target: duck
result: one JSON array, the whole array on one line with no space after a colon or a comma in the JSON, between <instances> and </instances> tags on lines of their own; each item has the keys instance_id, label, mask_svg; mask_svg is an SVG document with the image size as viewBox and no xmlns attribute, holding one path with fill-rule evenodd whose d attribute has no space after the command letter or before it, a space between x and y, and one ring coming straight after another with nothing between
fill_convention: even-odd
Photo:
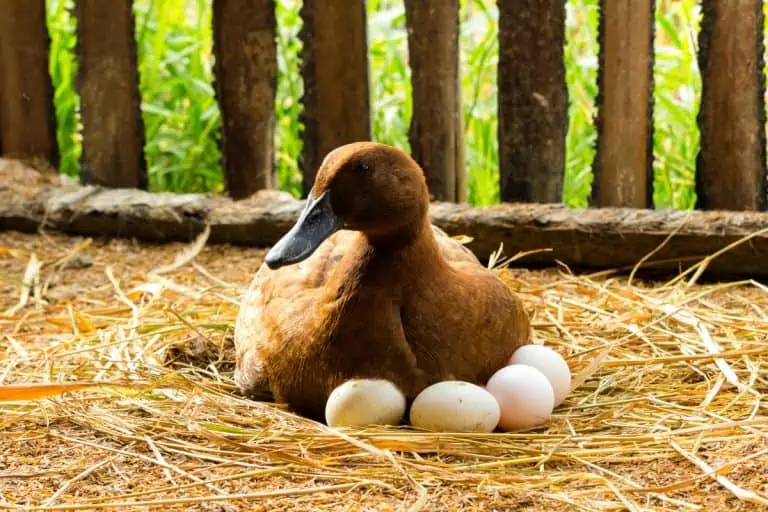
<instances>
[{"instance_id":1,"label":"duck","mask_svg":"<svg viewBox=\"0 0 768 512\"><path fill-rule=\"evenodd\" d=\"M299 414L322 421L326 402L333 389L350 379L385 379L397 385L409 403L427 386L444 380L459 380L484 385L494 372L506 365L517 348L530 342L530 321L521 299L465 246L431 223L428 214L430 197L423 169L403 150L386 144L367 141L344 144L325 155L299 218L289 231L269 250L241 301L234 329L236 386L247 396L270 396Z\"/></svg>"}]
</instances>

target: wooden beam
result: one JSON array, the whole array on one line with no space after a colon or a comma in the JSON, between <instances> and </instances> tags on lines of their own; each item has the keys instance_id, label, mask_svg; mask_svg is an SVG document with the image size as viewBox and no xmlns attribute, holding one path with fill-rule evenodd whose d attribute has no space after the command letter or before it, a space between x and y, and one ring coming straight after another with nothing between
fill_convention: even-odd
<instances>
[{"instance_id":1,"label":"wooden beam","mask_svg":"<svg viewBox=\"0 0 768 512\"><path fill-rule=\"evenodd\" d=\"M701 137L701 149L697 159L696 187L698 209L763 210L767 207L765 116L763 57L763 19L762 2L751 0L702 0L703 16L699 40L699 65L702 76L702 97L698 120Z\"/></svg>"},{"instance_id":2,"label":"wooden beam","mask_svg":"<svg viewBox=\"0 0 768 512\"><path fill-rule=\"evenodd\" d=\"M317 169L326 155L338 146L355 141L370 140L370 106L369 93L365 2L361 0L304 0L301 12L303 26L299 34L303 44L301 72L304 80L303 110L300 119L304 126L304 145L300 164L303 175L303 194L308 194L313 184Z\"/></svg>"},{"instance_id":3,"label":"wooden beam","mask_svg":"<svg viewBox=\"0 0 768 512\"><path fill-rule=\"evenodd\" d=\"M258 190L274 187L274 105L277 82L277 57L275 7L274 0L213 0L213 19L216 89L222 117L222 154L225 177L229 194L235 198L248 197Z\"/></svg>"},{"instance_id":4,"label":"wooden beam","mask_svg":"<svg viewBox=\"0 0 768 512\"><path fill-rule=\"evenodd\" d=\"M599 29L600 47L598 81L598 145L594 168L593 201L596 206L614 206L644 208L653 206L653 49L655 0L601 0Z\"/></svg>"},{"instance_id":5,"label":"wooden beam","mask_svg":"<svg viewBox=\"0 0 768 512\"><path fill-rule=\"evenodd\" d=\"M499 12L499 53L498 76L500 185L502 201L552 203L561 202L565 161L565 145L568 126L567 93L564 59L565 31L565 2L561 0L545 0L522 2L511 0L498 0Z\"/></svg>"},{"instance_id":6,"label":"wooden beam","mask_svg":"<svg viewBox=\"0 0 768 512\"><path fill-rule=\"evenodd\" d=\"M78 23L78 56L79 62L78 89L81 99L81 112L83 124L83 161L81 171L82 182L112 187L147 188L147 172L144 154L144 127L140 109L141 101L139 89L132 0L76 0L76 12Z\"/></svg>"},{"instance_id":7,"label":"wooden beam","mask_svg":"<svg viewBox=\"0 0 768 512\"><path fill-rule=\"evenodd\" d=\"M712 260L707 270L714 275L744 275L768 278L768 232L768 213L748 212L743 213L609 208L597 209L571 209L558 205L504 204L484 208L441 202L430 205L431 221L452 235L467 235L475 239L468 245L483 261L502 244L506 255L527 251L540 251L522 258L521 265L552 265L559 261L575 268L611 269L634 265L645 256L660 247L647 266L673 272L748 236L753 238ZM272 245L292 227L303 207L303 201L296 200L286 193L267 189L241 201L202 194L149 193L136 190L73 186L51 186L45 177L38 186L29 185L35 180L28 176L16 186L0 161L0 199L0 230L37 231L40 226L78 235L125 237L162 242L194 239L207 225L211 228L209 242L262 246Z\"/></svg>"},{"instance_id":8,"label":"wooden beam","mask_svg":"<svg viewBox=\"0 0 768 512\"><path fill-rule=\"evenodd\" d=\"M42 158L50 165L57 167L59 157L56 136L55 110L53 104L53 88L49 71L49 37L46 25L45 0L1 0L0 9L0 148L5 155L20 158Z\"/></svg>"},{"instance_id":9,"label":"wooden beam","mask_svg":"<svg viewBox=\"0 0 768 512\"><path fill-rule=\"evenodd\" d=\"M459 41L458 0L439 0L428 2L421 0L405 0L409 61L411 72L413 113L410 126L409 137L412 155L425 171L428 187L434 199L457 202L466 200L463 175L464 171L463 150L462 109L459 70Z\"/></svg>"}]
</instances>

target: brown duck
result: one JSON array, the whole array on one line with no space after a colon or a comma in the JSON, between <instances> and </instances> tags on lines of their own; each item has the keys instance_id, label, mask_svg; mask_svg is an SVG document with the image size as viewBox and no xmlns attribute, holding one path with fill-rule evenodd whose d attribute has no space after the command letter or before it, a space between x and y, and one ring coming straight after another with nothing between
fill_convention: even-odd
<instances>
[{"instance_id":1,"label":"brown duck","mask_svg":"<svg viewBox=\"0 0 768 512\"><path fill-rule=\"evenodd\" d=\"M235 329L236 361L235 381L248 395L269 392L301 414L322 419L327 398L333 389L349 378L385 378L396 384L410 401L429 384L451 378L482 384L509 360L515 349L529 341L529 320L519 300L495 274L483 267L471 252L430 223L428 216L429 197L423 171L405 152L380 143L362 142L342 146L329 153L321 165L303 211L294 227L270 250L242 302Z\"/></svg>"}]
</instances>

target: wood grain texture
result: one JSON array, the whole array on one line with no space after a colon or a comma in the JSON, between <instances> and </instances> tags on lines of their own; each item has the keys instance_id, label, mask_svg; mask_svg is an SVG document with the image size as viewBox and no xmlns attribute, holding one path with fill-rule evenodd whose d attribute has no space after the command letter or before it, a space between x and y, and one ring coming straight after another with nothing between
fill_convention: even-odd
<instances>
[{"instance_id":1,"label":"wood grain texture","mask_svg":"<svg viewBox=\"0 0 768 512\"><path fill-rule=\"evenodd\" d=\"M214 0L213 5L213 19L216 89L222 117L222 155L225 179L229 194L235 198L248 197L258 190L273 187L275 183L274 171L274 105L277 82L277 57L275 7L274 0Z\"/></svg>"},{"instance_id":2,"label":"wood grain texture","mask_svg":"<svg viewBox=\"0 0 768 512\"><path fill-rule=\"evenodd\" d=\"M56 128L53 101L53 89L49 72L49 38L46 25L45 10L45 0L1 0L0 5L0 151L5 155L18 158L36 158L45 160L49 165L57 166L59 157L56 136Z\"/></svg>"},{"instance_id":3,"label":"wood grain texture","mask_svg":"<svg viewBox=\"0 0 768 512\"><path fill-rule=\"evenodd\" d=\"M338 146L352 142L371 140L365 2L361 0L304 0L301 12L303 25L299 35L303 43L301 72L304 80L303 110L300 119L304 126L304 144L300 165L303 175L303 195L307 195L313 184L317 169L326 155Z\"/></svg>"},{"instance_id":4,"label":"wood grain texture","mask_svg":"<svg viewBox=\"0 0 768 512\"><path fill-rule=\"evenodd\" d=\"M595 161L592 200L596 206L608 206L646 208L653 206L653 49L655 0L601 0L599 29L600 47L598 81L598 145Z\"/></svg>"},{"instance_id":5,"label":"wood grain texture","mask_svg":"<svg viewBox=\"0 0 768 512\"><path fill-rule=\"evenodd\" d=\"M545 0L520 2L512 0L499 0L499 54L498 73L500 189L502 201L561 203L565 160L565 148L568 123L568 96L565 77L564 53L565 37L565 3L561 0Z\"/></svg>"},{"instance_id":6,"label":"wood grain texture","mask_svg":"<svg viewBox=\"0 0 768 512\"><path fill-rule=\"evenodd\" d=\"M76 0L76 14L78 22L78 91L80 95L83 130L83 154L81 176L82 182L112 187L147 188L147 170L144 155L144 128L142 119L132 5L132 0Z\"/></svg>"},{"instance_id":7,"label":"wood grain texture","mask_svg":"<svg viewBox=\"0 0 768 512\"><path fill-rule=\"evenodd\" d=\"M459 77L459 41L458 0L439 0L428 2L421 0L405 0L408 35L409 62L411 70L413 112L409 132L409 139L412 155L425 171L430 194L434 199L459 202L466 200L462 121L463 117Z\"/></svg>"},{"instance_id":8,"label":"wood grain texture","mask_svg":"<svg viewBox=\"0 0 768 512\"><path fill-rule=\"evenodd\" d=\"M575 268L617 268L632 265L664 243L663 247L650 259L652 267L673 272L750 235L755 237L713 260L707 270L713 275L745 275L768 278L768 233L758 233L768 228L768 213L747 212L648 210L616 208L590 209L570 209L560 205L506 204L483 208L437 201L430 206L431 221L452 235L466 235L474 238L469 246L483 261L502 244L506 255L513 255L520 251L543 251L524 257L520 265L552 265L559 261ZM10 179L0 179L0 230L37 231L40 226L78 235L123 237L162 242L193 239L208 225L211 229L209 242L259 246L271 246L290 229L303 208L303 201L293 199L289 194L272 190L261 191L249 198L239 201L199 194L150 193L132 189L108 189L92 186L58 186L42 180L38 186L29 177L17 185Z\"/></svg>"},{"instance_id":9,"label":"wood grain texture","mask_svg":"<svg viewBox=\"0 0 768 512\"><path fill-rule=\"evenodd\" d=\"M763 19L762 2L750 0L702 0L703 16L699 40L699 65L702 76L702 97L698 120L701 137L701 149L697 158L696 189L698 198L697 207L705 209L749 210L763 210L768 206L766 198L765 113L763 59Z\"/></svg>"}]
</instances>

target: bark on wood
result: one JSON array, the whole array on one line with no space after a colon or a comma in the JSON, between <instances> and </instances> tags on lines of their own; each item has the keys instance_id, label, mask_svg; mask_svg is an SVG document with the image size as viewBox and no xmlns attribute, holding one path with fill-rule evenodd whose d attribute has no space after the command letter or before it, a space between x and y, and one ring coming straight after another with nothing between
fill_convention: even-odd
<instances>
[{"instance_id":1,"label":"bark on wood","mask_svg":"<svg viewBox=\"0 0 768 512\"><path fill-rule=\"evenodd\" d=\"M229 194L235 198L248 197L258 190L274 186L273 150L274 128L274 105L276 88L277 62L275 7L273 0L215 0L213 4L214 41L216 89L222 117L222 154L225 178Z\"/></svg>"},{"instance_id":2,"label":"bark on wood","mask_svg":"<svg viewBox=\"0 0 768 512\"><path fill-rule=\"evenodd\" d=\"M83 158L81 176L83 182L112 187L124 187L147 188L147 172L144 154L144 128L140 109L141 101L139 89L132 0L77 0L79 76L78 80L83 126Z\"/></svg>"},{"instance_id":3,"label":"bark on wood","mask_svg":"<svg viewBox=\"0 0 768 512\"><path fill-rule=\"evenodd\" d=\"M647 254L664 244L650 260L650 266L673 271L709 255L746 236L768 228L768 213L749 213L662 211L612 208L575 210L558 205L503 204L482 209L450 203L433 203L430 210L431 221L452 235L467 235L475 238L468 246L484 260L502 244L506 255L513 255L520 251L546 250L521 259L523 265L547 265L559 261L576 268L615 268L634 265ZM209 242L265 246L273 244L295 223L304 203L278 191L260 191L253 197L240 201L204 195L152 194L139 190L51 185L45 180L36 185L7 178L0 180L0 228L34 232L41 226L77 235L133 237L152 241L191 240L209 224L211 230ZM768 234L762 233L713 260L708 267L713 274L768 276Z\"/></svg>"},{"instance_id":4,"label":"bark on wood","mask_svg":"<svg viewBox=\"0 0 768 512\"><path fill-rule=\"evenodd\" d=\"M653 206L653 48L655 0L600 0L600 65L598 77L598 149L595 161L593 189L593 202L598 206L610 206L644 208Z\"/></svg>"},{"instance_id":5,"label":"bark on wood","mask_svg":"<svg viewBox=\"0 0 768 512\"><path fill-rule=\"evenodd\" d=\"M58 165L59 154L56 138L56 125L53 101L53 91L49 69L49 38L46 25L45 0L1 0L0 5L0 149L4 155L19 158L41 158L54 167Z\"/></svg>"},{"instance_id":6,"label":"bark on wood","mask_svg":"<svg viewBox=\"0 0 768 512\"><path fill-rule=\"evenodd\" d=\"M409 134L412 155L425 171L428 186L433 199L460 202L467 198L462 176L465 171L463 157L462 108L459 82L458 13L458 0L439 0L431 2L420 0L405 0L408 35L409 62L412 74L413 112Z\"/></svg>"},{"instance_id":7,"label":"bark on wood","mask_svg":"<svg viewBox=\"0 0 768 512\"><path fill-rule=\"evenodd\" d=\"M304 81L303 112L300 119L304 126L304 144L300 164L303 175L303 194L307 195L313 184L317 169L328 152L343 144L370 139L370 121L365 2L360 0L305 0L300 13L304 23L299 35L303 43L302 60L302 74Z\"/></svg>"},{"instance_id":8,"label":"bark on wood","mask_svg":"<svg viewBox=\"0 0 768 512\"><path fill-rule=\"evenodd\" d=\"M499 54L498 73L500 185L502 201L514 201L548 203L561 202L565 159L565 147L568 124L567 99L564 59L565 2L561 0L541 0L534 2L519 2L512 0L499 0Z\"/></svg>"},{"instance_id":9,"label":"bark on wood","mask_svg":"<svg viewBox=\"0 0 768 512\"><path fill-rule=\"evenodd\" d=\"M701 148L697 161L696 189L699 209L764 210L768 204L766 199L765 120L763 57L763 19L762 2L750 0L704 0L702 26L699 39L699 64L702 75L702 97L698 120L701 137Z\"/></svg>"}]
</instances>

